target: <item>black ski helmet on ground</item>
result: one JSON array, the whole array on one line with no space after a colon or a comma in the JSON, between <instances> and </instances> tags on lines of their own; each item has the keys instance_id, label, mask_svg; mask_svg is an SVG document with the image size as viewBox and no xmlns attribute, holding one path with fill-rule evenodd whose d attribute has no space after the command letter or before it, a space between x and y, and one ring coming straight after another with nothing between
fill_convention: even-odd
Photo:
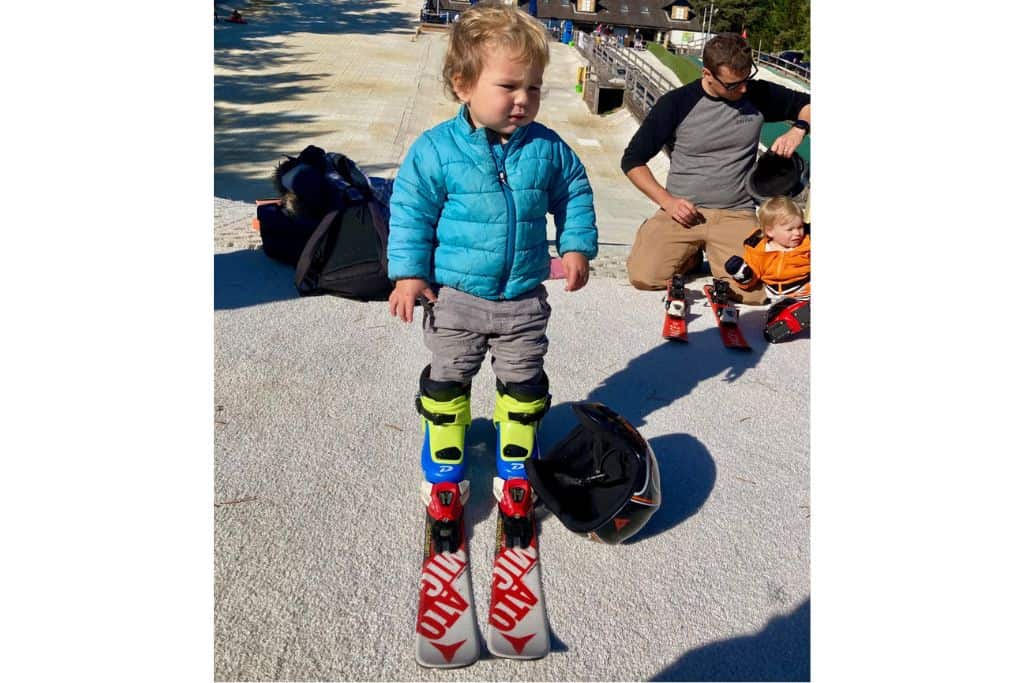
<instances>
[{"instance_id":1,"label":"black ski helmet on ground","mask_svg":"<svg viewBox=\"0 0 1024 683\"><path fill-rule=\"evenodd\" d=\"M570 405L581 423L541 458L526 461L527 474L536 494L546 506L569 530L596 541L611 544L621 543L638 532L658 509L661 502L660 477L656 459L646 441L629 422L603 404L595 402L578 402Z\"/></svg>"},{"instance_id":2,"label":"black ski helmet on ground","mask_svg":"<svg viewBox=\"0 0 1024 683\"><path fill-rule=\"evenodd\" d=\"M802 157L795 151L789 159L769 151L760 156L747 179L746 187L748 194L759 203L763 203L773 196L784 196L795 197L804 189L805 183L806 164Z\"/></svg>"}]
</instances>

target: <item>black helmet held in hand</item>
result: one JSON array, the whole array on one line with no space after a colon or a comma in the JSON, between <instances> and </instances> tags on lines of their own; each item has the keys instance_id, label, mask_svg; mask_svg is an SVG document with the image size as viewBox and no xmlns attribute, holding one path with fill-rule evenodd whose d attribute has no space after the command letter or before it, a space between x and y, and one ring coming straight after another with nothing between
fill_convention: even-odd
<instances>
[{"instance_id":1,"label":"black helmet held in hand","mask_svg":"<svg viewBox=\"0 0 1024 683\"><path fill-rule=\"evenodd\" d=\"M611 544L621 543L638 532L656 512L661 502L660 477L656 459L645 439L622 417L603 404L595 402L581 402L571 404L580 424L541 458L528 459L526 466L528 477L538 497L569 530L596 541Z\"/></svg>"},{"instance_id":2,"label":"black helmet held in hand","mask_svg":"<svg viewBox=\"0 0 1024 683\"><path fill-rule=\"evenodd\" d=\"M796 151L788 158L769 151L760 156L747 179L746 190L759 203L763 203L773 196L784 196L795 197L805 188L806 163Z\"/></svg>"}]
</instances>

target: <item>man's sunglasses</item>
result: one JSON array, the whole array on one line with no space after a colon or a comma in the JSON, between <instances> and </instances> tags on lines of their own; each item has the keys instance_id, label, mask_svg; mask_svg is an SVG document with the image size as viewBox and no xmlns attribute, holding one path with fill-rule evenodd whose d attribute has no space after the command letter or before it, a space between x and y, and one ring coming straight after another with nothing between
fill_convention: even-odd
<instances>
[{"instance_id":1,"label":"man's sunglasses","mask_svg":"<svg viewBox=\"0 0 1024 683\"><path fill-rule=\"evenodd\" d=\"M709 70L715 80L719 82L723 86L726 91L732 91L753 79L758 71L758 68L755 62L750 73L746 78L736 82L730 83L726 83L717 77L718 76Z\"/></svg>"}]
</instances>

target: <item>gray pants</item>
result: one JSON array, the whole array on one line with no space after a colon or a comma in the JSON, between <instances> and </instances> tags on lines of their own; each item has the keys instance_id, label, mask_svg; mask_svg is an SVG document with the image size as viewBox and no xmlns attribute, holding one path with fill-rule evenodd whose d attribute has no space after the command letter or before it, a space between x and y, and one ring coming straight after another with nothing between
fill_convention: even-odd
<instances>
[{"instance_id":1,"label":"gray pants","mask_svg":"<svg viewBox=\"0 0 1024 683\"><path fill-rule=\"evenodd\" d=\"M436 302L424 309L423 327L425 344L432 354L430 379L437 381L456 381L468 385L478 371L488 350L490 350L493 370L497 379L506 384L532 381L543 369L543 361L548 345L546 329L551 310L544 285L540 285L535 289L512 300L493 301L473 296L450 287L441 287Z\"/></svg>"}]
</instances>

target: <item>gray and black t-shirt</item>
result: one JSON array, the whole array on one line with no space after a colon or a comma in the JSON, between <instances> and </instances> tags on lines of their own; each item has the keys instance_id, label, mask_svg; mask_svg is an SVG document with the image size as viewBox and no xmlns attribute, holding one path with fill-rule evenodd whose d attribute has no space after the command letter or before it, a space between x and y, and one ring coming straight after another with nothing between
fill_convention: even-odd
<instances>
[{"instance_id":1,"label":"gray and black t-shirt","mask_svg":"<svg viewBox=\"0 0 1024 683\"><path fill-rule=\"evenodd\" d=\"M753 208L754 202L745 190L745 182L756 160L756 152L762 124L767 121L795 120L801 108L810 102L810 96L767 81L749 81L745 96L735 103L706 94L698 79L664 95L656 102L625 149L621 162L623 173L646 163L664 147L670 158L670 167L665 188L673 195L686 198L701 207L725 209Z\"/></svg>"}]
</instances>

